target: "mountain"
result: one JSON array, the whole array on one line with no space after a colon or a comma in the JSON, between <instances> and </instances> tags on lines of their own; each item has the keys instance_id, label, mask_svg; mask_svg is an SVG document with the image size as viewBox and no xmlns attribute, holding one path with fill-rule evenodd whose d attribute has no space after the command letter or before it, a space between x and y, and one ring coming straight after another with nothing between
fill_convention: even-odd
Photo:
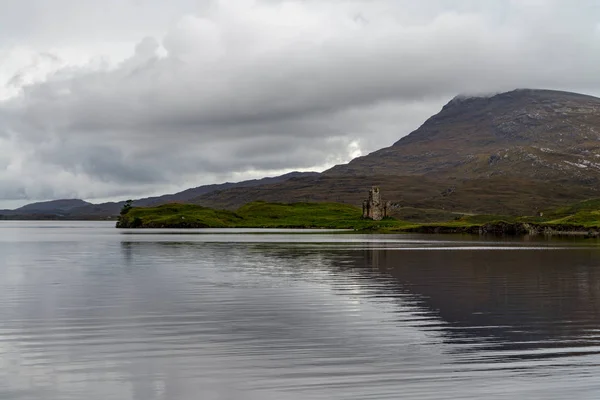
<instances>
[{"instance_id":1,"label":"mountain","mask_svg":"<svg viewBox=\"0 0 600 400\"><path fill-rule=\"evenodd\" d=\"M437 114L429 119L419 128L393 145L329 170L325 174L386 174L452 176L463 178L478 178L503 175L552 180L567 178L597 182L600 165L600 98L565 92L542 90L516 90L489 97L457 97L451 101Z\"/></svg>"},{"instance_id":2,"label":"mountain","mask_svg":"<svg viewBox=\"0 0 600 400\"><path fill-rule=\"evenodd\" d=\"M133 205L152 206L170 202L186 202L217 208L234 209L251 201L262 200L273 202L330 201L360 205L371 185L381 186L383 199L392 201L396 209L423 208L458 212L532 215L536 212L600 196L600 99L592 96L552 90L520 89L490 96L457 96L416 130L390 146L353 160L347 164L338 165L322 173L293 173L272 178L197 187L174 194L135 200ZM117 215L123 202L86 205L68 209L65 218L103 218Z\"/></svg>"},{"instance_id":3,"label":"mountain","mask_svg":"<svg viewBox=\"0 0 600 400\"><path fill-rule=\"evenodd\" d=\"M484 97L457 96L416 130L390 146L325 171L321 176L294 180L261 187L239 188L205 194L191 201L196 204L234 208L251 200L281 201L316 200L342 201L357 204L365 197L369 185L380 185L384 197L402 206L439 208L470 212L529 214L543 209L598 196L598 185L600 174L600 98L580 94L547 90L521 89Z\"/></svg>"},{"instance_id":4,"label":"mountain","mask_svg":"<svg viewBox=\"0 0 600 400\"><path fill-rule=\"evenodd\" d=\"M99 219L117 216L125 201L94 204L78 199L65 199L33 203L14 210L0 210L0 218L17 219L54 219L58 218L75 219ZM244 188L284 182L289 179L304 177L312 177L319 174L315 172L291 172L284 175L243 181L235 183L211 184L188 189L177 193L134 200L133 205L138 206L154 206L174 202L187 202L194 198L214 191L244 187Z\"/></svg>"},{"instance_id":5,"label":"mountain","mask_svg":"<svg viewBox=\"0 0 600 400\"><path fill-rule=\"evenodd\" d=\"M85 206L91 205L92 204L80 199L62 199L60 200L56 200L43 202L39 202L26 205L15 210L14 211L18 213L42 213L46 212L59 213L63 213L67 212L72 209Z\"/></svg>"}]
</instances>

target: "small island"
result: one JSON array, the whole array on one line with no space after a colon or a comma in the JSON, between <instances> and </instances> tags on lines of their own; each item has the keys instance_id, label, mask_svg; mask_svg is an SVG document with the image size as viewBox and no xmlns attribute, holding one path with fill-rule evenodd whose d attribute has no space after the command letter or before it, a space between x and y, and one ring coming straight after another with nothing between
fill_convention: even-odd
<instances>
[{"instance_id":1,"label":"small island","mask_svg":"<svg viewBox=\"0 0 600 400\"><path fill-rule=\"evenodd\" d=\"M348 229L355 232L400 233L404 232L431 233L501 234L510 235L580 235L592 237L600 236L600 199L593 199L570 206L538 212L533 216L480 215L464 214L439 210L396 207L393 211L393 217L387 215L392 206L386 202L386 216L375 219L366 216L364 203L363 210L352 205L336 203L271 203L259 201L249 203L234 211L213 209L197 205L173 203L152 207L135 207L129 202L123 207L117 223L117 228L297 228Z\"/></svg>"},{"instance_id":2,"label":"small island","mask_svg":"<svg viewBox=\"0 0 600 400\"><path fill-rule=\"evenodd\" d=\"M366 230L376 228L394 228L404 223L389 217L378 221L362 218L361 209L351 205L334 203L270 203L257 201L245 205L234 211L213 209L191 204L181 204L175 203L162 205L155 207L124 207L117 223L117 228L317 228Z\"/></svg>"}]
</instances>

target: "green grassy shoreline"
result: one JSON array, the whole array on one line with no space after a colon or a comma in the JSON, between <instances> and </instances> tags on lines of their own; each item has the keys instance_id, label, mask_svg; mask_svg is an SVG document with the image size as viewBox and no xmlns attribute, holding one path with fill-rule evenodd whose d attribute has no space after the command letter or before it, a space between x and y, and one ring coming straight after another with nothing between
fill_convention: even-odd
<instances>
[{"instance_id":1,"label":"green grassy shoreline","mask_svg":"<svg viewBox=\"0 0 600 400\"><path fill-rule=\"evenodd\" d=\"M334 203L268 203L259 201L247 204L235 211L219 210L188 204L168 204L155 207L134 207L124 211L117 222L117 228L295 228L350 229L356 232L371 233L406 233L410 232L429 233L503 234L510 235L575 235L600 236L600 200L590 200L567 207L544 211L542 216L465 215L456 214L443 221L411 221L389 218L379 221L374 221L362 218L360 209L351 205ZM430 213L430 209L423 213L423 219Z\"/></svg>"},{"instance_id":2,"label":"green grassy shoreline","mask_svg":"<svg viewBox=\"0 0 600 400\"><path fill-rule=\"evenodd\" d=\"M150 208L134 207L125 214L120 216L117 224L117 228L307 228L352 229L357 230L399 227L407 224L402 221L387 218L381 221L366 220L361 218L361 210L351 205L332 203L268 203L259 201L247 204L235 211L219 210L188 204L169 204Z\"/></svg>"}]
</instances>

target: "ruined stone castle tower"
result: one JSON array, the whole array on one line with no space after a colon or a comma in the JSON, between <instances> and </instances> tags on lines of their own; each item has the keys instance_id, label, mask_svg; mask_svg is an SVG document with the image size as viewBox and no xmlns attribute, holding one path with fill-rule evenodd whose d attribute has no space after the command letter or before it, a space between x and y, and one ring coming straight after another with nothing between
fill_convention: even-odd
<instances>
[{"instance_id":1,"label":"ruined stone castle tower","mask_svg":"<svg viewBox=\"0 0 600 400\"><path fill-rule=\"evenodd\" d=\"M390 201L384 203L381 198L379 187L373 186L369 192L369 196L368 200L363 201L363 218L367 218L375 220L380 220L388 216L388 210L390 207Z\"/></svg>"}]
</instances>

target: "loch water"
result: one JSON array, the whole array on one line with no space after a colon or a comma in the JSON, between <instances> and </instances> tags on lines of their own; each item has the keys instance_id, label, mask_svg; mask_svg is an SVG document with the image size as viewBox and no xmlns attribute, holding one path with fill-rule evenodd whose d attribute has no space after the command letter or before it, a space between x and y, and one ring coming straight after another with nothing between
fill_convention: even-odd
<instances>
[{"instance_id":1,"label":"loch water","mask_svg":"<svg viewBox=\"0 0 600 400\"><path fill-rule=\"evenodd\" d=\"M600 241L593 239L487 238L469 236L373 235L262 230L120 231L109 222L24 222L0 221L0 399L68 400L241 399L600 399Z\"/></svg>"}]
</instances>

